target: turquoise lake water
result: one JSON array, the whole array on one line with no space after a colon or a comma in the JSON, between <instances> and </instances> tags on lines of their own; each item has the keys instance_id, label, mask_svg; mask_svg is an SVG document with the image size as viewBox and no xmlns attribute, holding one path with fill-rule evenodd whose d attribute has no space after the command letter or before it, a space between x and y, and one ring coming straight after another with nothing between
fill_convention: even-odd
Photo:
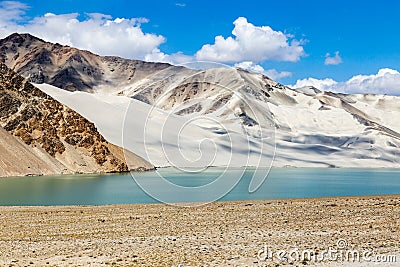
<instances>
[{"instance_id":1,"label":"turquoise lake water","mask_svg":"<svg viewBox=\"0 0 400 267\"><path fill-rule=\"evenodd\" d=\"M248 192L249 184L254 170L250 169L244 171L243 177L233 189L219 200L254 200L286 198L308 198L334 196L350 196L396 194L400 194L400 169L331 169L299 168L295 169L277 168L271 170L270 174L258 190L252 194ZM138 185L129 173L125 174L101 175L80 175L4 178L0 178L0 205L93 205L147 203L157 203L159 202L146 194ZM183 173L172 168L165 168L157 171L133 174L152 185L152 190L163 192L172 196L174 202L197 202L200 198L194 194L179 194L159 184L158 173L172 182L182 186L193 187L205 185L213 181L223 170L215 167L199 173ZM242 173L244 169L230 169L224 174L234 177Z\"/></svg>"}]
</instances>

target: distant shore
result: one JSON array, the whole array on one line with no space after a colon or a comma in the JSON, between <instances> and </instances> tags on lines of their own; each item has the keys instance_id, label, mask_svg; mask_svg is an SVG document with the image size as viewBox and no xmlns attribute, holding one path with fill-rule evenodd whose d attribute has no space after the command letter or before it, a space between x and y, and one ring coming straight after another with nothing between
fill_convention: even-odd
<instances>
[{"instance_id":1,"label":"distant shore","mask_svg":"<svg viewBox=\"0 0 400 267\"><path fill-rule=\"evenodd\" d=\"M340 242L345 243L347 248L362 252L369 251L373 260L378 255L395 255L391 259L400 262L400 195L382 196L346 197L311 199L290 199L254 201L217 202L194 208L180 208L163 204L92 206L26 207L0 207L0 265L31 266L99 266L103 265L130 266L194 266L268 266L287 263L288 258L265 258L265 249L274 252L281 250L291 251L296 248L300 251L309 250L321 254L330 247L336 248ZM293 264L351 266L349 262L339 260L319 262L310 258ZM373 266L397 266L387 263ZM356 266L369 266L364 262Z\"/></svg>"},{"instance_id":2,"label":"distant shore","mask_svg":"<svg viewBox=\"0 0 400 267\"><path fill-rule=\"evenodd\" d=\"M29 177L41 177L56 176L54 177L65 176L92 175L109 175L122 174L120 175L128 174L132 172L148 172L157 170L159 168L153 167L155 168L147 168L139 167L139 168L121 172L110 171L108 172L78 172L64 173L44 174L39 174L29 173L17 175L4 176L0 176L0 179L14 178Z\"/></svg>"},{"instance_id":3,"label":"distant shore","mask_svg":"<svg viewBox=\"0 0 400 267\"><path fill-rule=\"evenodd\" d=\"M121 173L119 174L124 174L132 172L148 172L155 171L159 169L163 169L174 168L173 166L162 166L160 167L148 168L144 168L140 167L136 169L133 169L129 171L121 172L89 172L85 173L81 172L71 173L65 173L45 174L47 175L42 174L28 173L17 175L4 176L0 176L0 179L10 178L29 177L53 176L72 175L101 175L116 174ZM215 166L210 166L206 168L224 168L222 169L231 168L255 168L288 169L400 169L400 167L394 168L396 167L377 167L373 166L353 167L328 166L322 167L311 166L307 167L285 166L260 167L253 166L239 167ZM190 167L181 167L184 168L192 168Z\"/></svg>"}]
</instances>

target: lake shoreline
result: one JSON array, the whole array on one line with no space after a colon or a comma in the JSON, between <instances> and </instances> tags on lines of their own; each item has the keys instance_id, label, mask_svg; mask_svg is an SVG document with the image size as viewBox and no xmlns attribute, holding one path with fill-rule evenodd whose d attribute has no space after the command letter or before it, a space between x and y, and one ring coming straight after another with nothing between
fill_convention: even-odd
<instances>
[{"instance_id":1,"label":"lake shoreline","mask_svg":"<svg viewBox=\"0 0 400 267\"><path fill-rule=\"evenodd\" d=\"M123 175L131 173L135 173L152 172L159 170L175 168L172 166L162 166L160 167L131 169L133 170L122 172L92 172L84 173L78 172L74 173L46 174L47 175L41 174L23 174L15 176L0 176L0 179L5 179L27 177L33 177L31 178L40 177L55 177L77 175L116 175L120 174ZM271 169L269 170L276 169L278 170L283 169L294 169L298 170L305 169L338 169L342 170L351 169L382 170L389 170L391 169L396 170L400 170L400 167L377 167L373 166L353 167L336 167L338 166L332 167L327 166L325 167L318 166L300 167L293 166L261 167L252 166L242 167L237 167L215 166L210 166L205 169L254 169L258 168L267 169ZM180 167L189 169L195 167Z\"/></svg>"},{"instance_id":2,"label":"lake shoreline","mask_svg":"<svg viewBox=\"0 0 400 267\"><path fill-rule=\"evenodd\" d=\"M315 197L283 198L246 200L226 200L224 199L211 202L188 202L166 203L159 202L151 203L138 203L116 204L93 204L71 205L0 205L0 211L4 208L30 208L34 209L39 208L69 208L73 209L77 208L98 207L98 208L105 207L103 208L110 207L110 208L117 207L125 207L130 208L136 206L151 206L155 205L168 206L180 208L191 208L200 207L211 204L216 203L227 204L227 205L238 202L247 202L256 203L260 202L293 201L318 201L349 199L381 198L400 198L400 194L385 194L381 195L378 194L374 195L347 196L328 196Z\"/></svg>"},{"instance_id":3,"label":"lake shoreline","mask_svg":"<svg viewBox=\"0 0 400 267\"><path fill-rule=\"evenodd\" d=\"M9 179L25 177L33 177L31 178L40 177L58 177L76 175L76 176L81 175L115 175L122 174L120 175L128 174L132 172L136 172L138 173L155 171L159 168L153 167L155 168L148 168L138 167L140 168L129 170L130 171L118 172L113 171L105 172L85 172L65 173L44 174L35 174L33 173L10 176L0 176L0 179Z\"/></svg>"},{"instance_id":4,"label":"lake shoreline","mask_svg":"<svg viewBox=\"0 0 400 267\"><path fill-rule=\"evenodd\" d=\"M185 266L264 266L268 264L283 264L277 258L264 260L257 258L257 253L267 245L273 251L297 248L301 250L311 249L319 252L337 245L338 240L345 240L349 247L370 251L374 254L397 255L397 262L400 262L400 195L383 195L377 196L260 200L220 201L197 207L179 207L162 204L133 204L94 206L0 206L0 229L0 265L24 265L39 266L43 265L72 266L85 265L104 266L113 264L127 266L171 266L181 264ZM353 266L347 262L326 262L322 264L308 260L307 265ZM365 263L356 266L369 266ZM396 266L387 264L378 266ZM301 261L294 264L301 265Z\"/></svg>"}]
</instances>

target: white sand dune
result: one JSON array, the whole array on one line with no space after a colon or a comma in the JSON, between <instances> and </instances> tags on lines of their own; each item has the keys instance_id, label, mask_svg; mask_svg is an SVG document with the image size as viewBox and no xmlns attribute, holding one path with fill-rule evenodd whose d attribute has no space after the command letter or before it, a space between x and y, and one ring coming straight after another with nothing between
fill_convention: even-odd
<instances>
[{"instance_id":1,"label":"white sand dune","mask_svg":"<svg viewBox=\"0 0 400 267\"><path fill-rule=\"evenodd\" d=\"M18 176L25 175L48 175L58 173L68 173L68 170L58 161L49 155L45 150L40 147L33 148L27 145L21 140L18 138L13 136L0 127L0 152L1 156L0 163L0 177Z\"/></svg>"},{"instance_id":2,"label":"white sand dune","mask_svg":"<svg viewBox=\"0 0 400 267\"><path fill-rule=\"evenodd\" d=\"M90 121L94 122L100 133L110 142L123 147L148 160L156 166L202 167L207 166L239 166L256 165L260 159L259 155L261 144L257 139L253 139L253 151L248 151L247 137L233 131L222 129L214 121L206 119L198 119L191 123L189 119L158 109L137 100L125 97L101 94L91 94L83 92L68 92L50 85L41 84L36 86L59 101L75 110ZM273 154L265 153L265 157L270 164ZM176 132L189 122L180 133ZM274 146L269 147L273 153Z\"/></svg>"},{"instance_id":3,"label":"white sand dune","mask_svg":"<svg viewBox=\"0 0 400 267\"><path fill-rule=\"evenodd\" d=\"M266 80L261 75L227 69L208 70L199 76L193 76L189 78L202 81L201 88L193 89L193 81L169 78L167 83L163 80L162 86L156 81L150 88L141 84L126 91L120 90L119 95L103 93L68 92L47 84L36 85L43 91L75 110L95 124L108 141L124 147L158 166L200 167L209 166L270 166L272 162L274 166L313 167L400 167L398 153L400 145L398 133L400 129L400 101L398 97L372 95L340 95L308 90L304 92L292 90L283 86L277 89L270 90L268 98L261 96L255 90ZM230 93L226 101L220 99ZM254 117L257 125L251 125ZM160 93L155 95L154 91L159 89ZM190 86L182 89L182 84ZM132 99L131 95L142 100ZM268 81L276 87L276 83Z\"/></svg>"}]
</instances>

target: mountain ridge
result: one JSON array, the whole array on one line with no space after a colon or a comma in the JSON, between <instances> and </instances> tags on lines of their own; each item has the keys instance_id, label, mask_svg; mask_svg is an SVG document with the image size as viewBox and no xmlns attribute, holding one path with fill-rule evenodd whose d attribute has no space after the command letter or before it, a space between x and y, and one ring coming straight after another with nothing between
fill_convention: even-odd
<instances>
[{"instance_id":1,"label":"mountain ridge","mask_svg":"<svg viewBox=\"0 0 400 267\"><path fill-rule=\"evenodd\" d=\"M86 50L81 50L68 46L50 43L29 34L22 34L14 33L0 41L0 61L33 83L48 83L70 91L89 91L100 82L109 83L108 76L113 76L113 72L122 68L121 73L124 75L123 80L132 80L137 76L146 75L146 68L153 67L157 70L170 67L167 63L148 63L138 60L130 60L115 56L108 56L102 57ZM139 69L139 73L136 73L135 69ZM130 66L128 71L126 66Z\"/></svg>"}]
</instances>

